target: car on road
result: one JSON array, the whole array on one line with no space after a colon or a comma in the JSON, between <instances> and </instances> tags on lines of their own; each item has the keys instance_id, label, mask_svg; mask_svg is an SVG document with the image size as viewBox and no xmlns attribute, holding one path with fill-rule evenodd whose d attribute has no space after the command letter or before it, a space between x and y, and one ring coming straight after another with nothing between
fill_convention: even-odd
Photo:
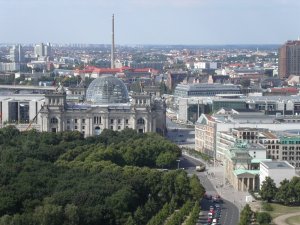
<instances>
[{"instance_id":1,"label":"car on road","mask_svg":"<svg viewBox=\"0 0 300 225\"><path fill-rule=\"evenodd\" d=\"M223 201L220 195L215 195L213 198L213 202L216 203L222 203Z\"/></svg>"},{"instance_id":2,"label":"car on road","mask_svg":"<svg viewBox=\"0 0 300 225\"><path fill-rule=\"evenodd\" d=\"M208 218L207 221L208 224L211 224L212 220L212 218Z\"/></svg>"}]
</instances>

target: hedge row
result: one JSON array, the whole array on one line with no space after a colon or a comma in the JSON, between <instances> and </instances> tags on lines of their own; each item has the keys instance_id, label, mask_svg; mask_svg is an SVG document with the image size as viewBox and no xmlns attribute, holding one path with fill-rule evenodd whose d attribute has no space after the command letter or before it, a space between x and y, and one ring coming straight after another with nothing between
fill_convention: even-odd
<instances>
[{"instance_id":1,"label":"hedge row","mask_svg":"<svg viewBox=\"0 0 300 225\"><path fill-rule=\"evenodd\" d=\"M174 212L175 208L175 204L172 200L170 203L166 203L160 211L154 216L153 216L147 224L148 225L163 225L166 219Z\"/></svg>"},{"instance_id":2,"label":"hedge row","mask_svg":"<svg viewBox=\"0 0 300 225\"><path fill-rule=\"evenodd\" d=\"M165 225L181 225L185 218L189 213L192 210L193 204L191 201L187 201L182 207L180 210L175 212L168 221L166 221Z\"/></svg>"},{"instance_id":3,"label":"hedge row","mask_svg":"<svg viewBox=\"0 0 300 225\"><path fill-rule=\"evenodd\" d=\"M185 225L195 225L197 223L199 216L200 210L199 203L196 201L194 205L193 209L189 217L186 221Z\"/></svg>"}]
</instances>

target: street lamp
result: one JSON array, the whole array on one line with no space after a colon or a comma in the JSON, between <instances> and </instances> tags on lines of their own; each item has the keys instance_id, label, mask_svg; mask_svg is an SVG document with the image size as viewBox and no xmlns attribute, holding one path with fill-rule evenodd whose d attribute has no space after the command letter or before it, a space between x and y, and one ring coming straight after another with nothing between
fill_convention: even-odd
<instances>
[{"instance_id":1,"label":"street lamp","mask_svg":"<svg viewBox=\"0 0 300 225\"><path fill-rule=\"evenodd\" d=\"M180 159L176 160L177 162L177 169L179 169L179 167Z\"/></svg>"}]
</instances>

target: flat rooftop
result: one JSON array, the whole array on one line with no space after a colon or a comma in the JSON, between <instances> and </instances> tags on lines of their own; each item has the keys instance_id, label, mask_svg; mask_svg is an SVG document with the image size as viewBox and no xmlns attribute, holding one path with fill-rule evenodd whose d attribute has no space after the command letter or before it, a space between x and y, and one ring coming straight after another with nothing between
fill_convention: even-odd
<instances>
[{"instance_id":1,"label":"flat rooftop","mask_svg":"<svg viewBox=\"0 0 300 225\"><path fill-rule=\"evenodd\" d=\"M268 169L295 169L294 167L287 162L285 161L275 161L267 162L269 161L264 161L260 163L264 164Z\"/></svg>"}]
</instances>

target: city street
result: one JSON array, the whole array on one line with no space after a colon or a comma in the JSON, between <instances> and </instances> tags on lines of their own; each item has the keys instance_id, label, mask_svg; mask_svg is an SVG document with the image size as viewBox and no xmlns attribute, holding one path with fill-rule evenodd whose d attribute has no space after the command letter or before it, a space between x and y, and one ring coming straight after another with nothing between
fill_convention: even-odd
<instances>
[{"instance_id":1,"label":"city street","mask_svg":"<svg viewBox=\"0 0 300 225\"><path fill-rule=\"evenodd\" d=\"M218 194L222 197L223 201L223 204L221 204L222 211L221 212L220 222L222 225L225 224L235 225L238 224L239 215L239 211L236 205L225 199L223 197L220 192L220 190L216 190L214 182L212 180L216 178L207 175L208 173L212 168L211 167L208 171L202 172L196 172L195 170L195 166L199 164L199 160L194 159L186 155L183 155L180 162L180 167L185 169L189 175L195 174L198 176L201 183L204 187L206 191L206 194L210 195L215 196ZM209 200L205 199L204 198L201 202L201 211L198 223L199 225L206 224L207 222L207 217L210 206L214 204Z\"/></svg>"},{"instance_id":2,"label":"city street","mask_svg":"<svg viewBox=\"0 0 300 225\"><path fill-rule=\"evenodd\" d=\"M210 166L200 159L199 159L183 154L179 162L179 167L184 169L191 177L194 173L198 176L201 183L204 187L206 191L206 194L214 196L218 194L223 198L223 204L221 204L222 211L221 212L220 223L223 224L234 225L238 224L239 216L239 210L242 206L242 202L245 201L244 193L236 193L229 185L225 186L222 186L224 178L223 175L223 167L220 165L215 166L217 167ZM195 133L194 128L188 128L183 125L175 123L169 119L167 119L168 132L167 136L170 140L178 145L187 147L194 148L195 142ZM201 212L199 218L198 225L207 224L208 214L210 206L214 204L210 200L204 199L201 202ZM207 170L204 172L196 172L195 168L200 162L205 163Z\"/></svg>"}]
</instances>

